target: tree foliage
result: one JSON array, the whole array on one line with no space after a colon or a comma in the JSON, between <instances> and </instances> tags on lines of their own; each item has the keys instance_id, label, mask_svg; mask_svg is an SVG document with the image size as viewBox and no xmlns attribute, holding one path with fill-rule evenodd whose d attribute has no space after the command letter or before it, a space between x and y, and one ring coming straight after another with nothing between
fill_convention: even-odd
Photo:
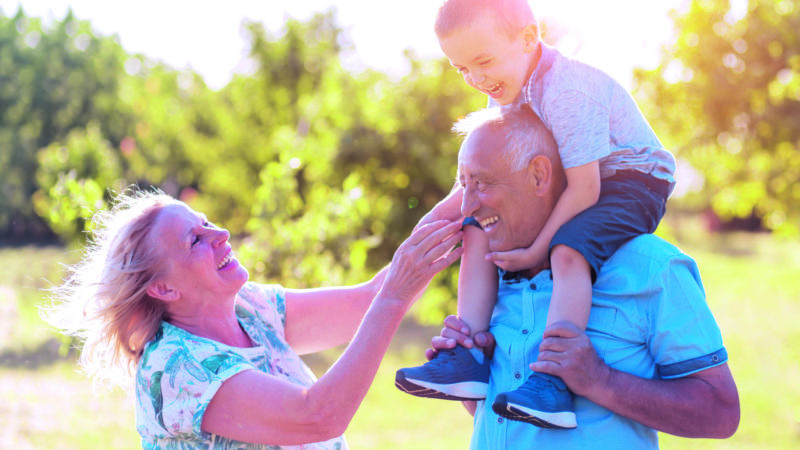
<instances>
[{"instance_id":1,"label":"tree foliage","mask_svg":"<svg viewBox=\"0 0 800 450\"><path fill-rule=\"evenodd\" d=\"M383 266L420 217L452 188L459 140L450 130L455 119L485 105L485 98L462 83L460 75L443 60L425 61L408 52L409 74L398 80L372 70L354 73L343 68L341 55L351 49L332 12L318 14L306 21L289 20L277 35L256 22L245 25L253 71L237 77L219 91L210 90L196 73L171 69L142 55L126 54L114 37L96 36L89 25L70 14L48 27L19 11L12 17L0 17L0 236L53 232L65 242L81 243L92 211L106 206L112 193L131 185L156 186L190 204L230 230L242 243L239 256L254 279L301 287L357 282ZM681 34L657 70L637 72L639 101L667 144L701 171L707 183L697 201L729 216L759 213L771 227L789 230L798 220L800 161L793 156L798 148L800 84L796 9L800 0L750 1L746 16L732 17L728 3L718 0L695 1L684 15L674 17ZM456 271L450 270L433 285L419 311L433 319L453 309Z\"/></svg>"},{"instance_id":2,"label":"tree foliage","mask_svg":"<svg viewBox=\"0 0 800 450\"><path fill-rule=\"evenodd\" d=\"M13 17L0 17L0 233L18 235L45 233L46 229L33 210L31 197L37 189L35 173L37 166L36 152L49 144L66 138L71 131L85 127L91 122L97 123L107 140L118 143L129 116L117 96L118 88L123 71L124 51L114 39L100 39L94 36L88 23L77 20L71 13L48 29L44 29L40 20L27 17L20 9Z\"/></svg>"},{"instance_id":3,"label":"tree foliage","mask_svg":"<svg viewBox=\"0 0 800 450\"><path fill-rule=\"evenodd\" d=\"M0 18L0 75L21 73L18 86L2 86L0 137L5 144L0 160L2 178L0 234L8 234L9 223L37 224L71 243L82 243L91 213L107 206L112 194L131 185L155 186L187 202L227 228L242 242L239 256L255 279L295 286L317 286L361 281L390 260L392 253L422 215L448 192L454 180L458 139L449 129L457 118L484 105L486 100L466 87L457 73L443 61L422 61L408 52L409 75L398 81L372 69L355 74L342 67L341 54L351 49L332 12L318 14L306 22L289 19L279 34L270 33L259 23L245 24L253 73L238 76L220 91L212 91L192 71L177 71L139 55L126 54L113 37L95 36L88 25L70 15L46 28L20 11L12 18ZM424 310L434 318L454 302L454 270L430 289L434 298Z\"/></svg>"},{"instance_id":4,"label":"tree foliage","mask_svg":"<svg viewBox=\"0 0 800 450\"><path fill-rule=\"evenodd\" d=\"M733 2L725 0L698 0L690 2L687 11L673 15L678 39L665 49L661 64L656 70L636 72L639 93L648 106L646 114L650 120L667 129L666 135L671 147L701 172L705 182L700 201L700 205L710 205L722 218L745 217L755 213L770 228L792 233L800 232L800 160L797 156L800 145L800 44L800 0L756 0Z\"/></svg>"}]
</instances>

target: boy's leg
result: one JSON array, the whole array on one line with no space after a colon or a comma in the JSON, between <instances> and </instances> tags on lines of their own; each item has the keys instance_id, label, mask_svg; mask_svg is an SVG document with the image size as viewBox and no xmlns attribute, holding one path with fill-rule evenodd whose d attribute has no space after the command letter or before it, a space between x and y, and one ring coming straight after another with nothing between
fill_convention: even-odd
<instances>
[{"instance_id":1,"label":"boy's leg","mask_svg":"<svg viewBox=\"0 0 800 450\"><path fill-rule=\"evenodd\" d=\"M519 388L513 391L499 394L493 404L493 409L500 415L513 420L521 421L545 428L571 429L577 426L572 394L558 377L542 373L533 373ZM569 321L584 331L588 320L591 304L591 293L592 279L590 266L582 254L570 247L560 244L552 248L550 258L553 277L553 292L548 311L547 326L559 321Z\"/></svg>"},{"instance_id":2,"label":"boy's leg","mask_svg":"<svg viewBox=\"0 0 800 450\"><path fill-rule=\"evenodd\" d=\"M485 256L489 253L488 240L484 232L480 228L467 224L464 228L463 246L464 250L460 261L458 288L458 304L457 308L459 318L465 322L470 329L471 337L479 332L488 330L492 312L496 302L498 282L498 275L496 266L490 261L486 260Z\"/></svg>"},{"instance_id":3,"label":"boy's leg","mask_svg":"<svg viewBox=\"0 0 800 450\"><path fill-rule=\"evenodd\" d=\"M591 287L603 263L623 244L633 237L654 231L664 212L665 191L651 188L641 180L644 175L623 173L603 182L598 203L582 212L562 226L552 239L550 258L554 282L553 293L548 314L547 326L563 319L573 323L581 329L586 329L591 305ZM521 421L544 427L561 428L573 428L578 425L574 411L572 394L558 377L541 373L533 373L522 386L513 391L499 394L493 405L495 412L510 419Z\"/></svg>"},{"instance_id":4,"label":"boy's leg","mask_svg":"<svg viewBox=\"0 0 800 450\"><path fill-rule=\"evenodd\" d=\"M550 258L553 277L553 291L546 321L547 326L560 321L568 321L578 326L581 330L585 330L588 321L591 304L592 278L590 265L580 252L565 245L558 244L552 249Z\"/></svg>"},{"instance_id":5,"label":"boy's leg","mask_svg":"<svg viewBox=\"0 0 800 450\"><path fill-rule=\"evenodd\" d=\"M488 362L481 351L474 347L468 349L458 346L452 350L444 350L439 352L434 359L420 366L397 370L395 384L400 390L416 396L455 400L479 400L485 398L489 377ZM459 270L458 315L469 327L471 336L478 332L487 330L496 299L498 278L496 268L492 262L486 260L485 256L488 252L488 240L476 221L472 218L465 220L463 245L464 249Z\"/></svg>"}]
</instances>

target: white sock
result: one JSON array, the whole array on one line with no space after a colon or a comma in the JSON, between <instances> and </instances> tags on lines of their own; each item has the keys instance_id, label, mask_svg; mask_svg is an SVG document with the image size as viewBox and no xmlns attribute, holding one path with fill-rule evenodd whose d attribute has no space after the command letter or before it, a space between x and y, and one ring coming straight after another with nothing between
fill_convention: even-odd
<instances>
[{"instance_id":1,"label":"white sock","mask_svg":"<svg viewBox=\"0 0 800 450\"><path fill-rule=\"evenodd\" d=\"M473 346L473 347L468 349L472 355L479 364L483 364L484 360L484 356L483 352L479 349Z\"/></svg>"}]
</instances>

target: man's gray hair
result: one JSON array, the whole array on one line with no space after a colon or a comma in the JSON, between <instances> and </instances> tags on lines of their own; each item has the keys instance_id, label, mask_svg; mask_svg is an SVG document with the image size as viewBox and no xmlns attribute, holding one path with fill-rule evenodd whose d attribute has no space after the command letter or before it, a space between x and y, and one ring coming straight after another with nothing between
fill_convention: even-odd
<instances>
[{"instance_id":1,"label":"man's gray hair","mask_svg":"<svg viewBox=\"0 0 800 450\"><path fill-rule=\"evenodd\" d=\"M530 160L539 155L545 156L554 164L560 165L557 147L551 133L532 110L527 106L508 105L497 107L491 107L476 111L459 120L453 127L453 131L465 136L484 126L491 126L505 132L505 144L503 148L497 150L505 152L500 156L507 158L512 170L517 171L526 167Z\"/></svg>"}]
</instances>

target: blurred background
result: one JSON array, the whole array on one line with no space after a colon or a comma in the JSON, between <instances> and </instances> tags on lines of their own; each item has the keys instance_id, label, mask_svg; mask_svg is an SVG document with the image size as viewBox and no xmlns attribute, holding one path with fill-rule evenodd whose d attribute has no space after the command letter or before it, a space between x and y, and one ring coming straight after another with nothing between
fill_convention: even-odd
<instances>
[{"instance_id":1,"label":"blurred background","mask_svg":"<svg viewBox=\"0 0 800 450\"><path fill-rule=\"evenodd\" d=\"M38 306L47 302L47 289L60 282L65 266L79 259L94 212L107 207L114 193L132 186L155 186L183 200L232 232L239 257L256 281L300 287L362 282L384 265L413 226L453 185L459 141L449 130L455 120L486 104L486 99L466 86L439 51L432 28L437 1L409 0L395 4L353 1L256 2L148 1L131 2L0 0L0 400L0 448L137 448L132 399L123 389L97 390L75 365L74 342L58 336L39 319ZM658 233L697 258L712 310L722 329L742 401L742 420L738 433L727 441L691 440L662 435L663 448L797 448L800 444L800 279L800 0L668 0L659 2L565 0L531 3L543 27L543 38L566 53L605 70L629 88L660 138L679 160L678 184ZM402 394L392 386L395 369L422 361L424 349L445 315L455 312L456 268L440 274L406 320L366 400L346 434L352 448L467 448L472 421L457 404L419 399ZM320 376L338 353L333 351L307 358Z\"/></svg>"}]
</instances>

